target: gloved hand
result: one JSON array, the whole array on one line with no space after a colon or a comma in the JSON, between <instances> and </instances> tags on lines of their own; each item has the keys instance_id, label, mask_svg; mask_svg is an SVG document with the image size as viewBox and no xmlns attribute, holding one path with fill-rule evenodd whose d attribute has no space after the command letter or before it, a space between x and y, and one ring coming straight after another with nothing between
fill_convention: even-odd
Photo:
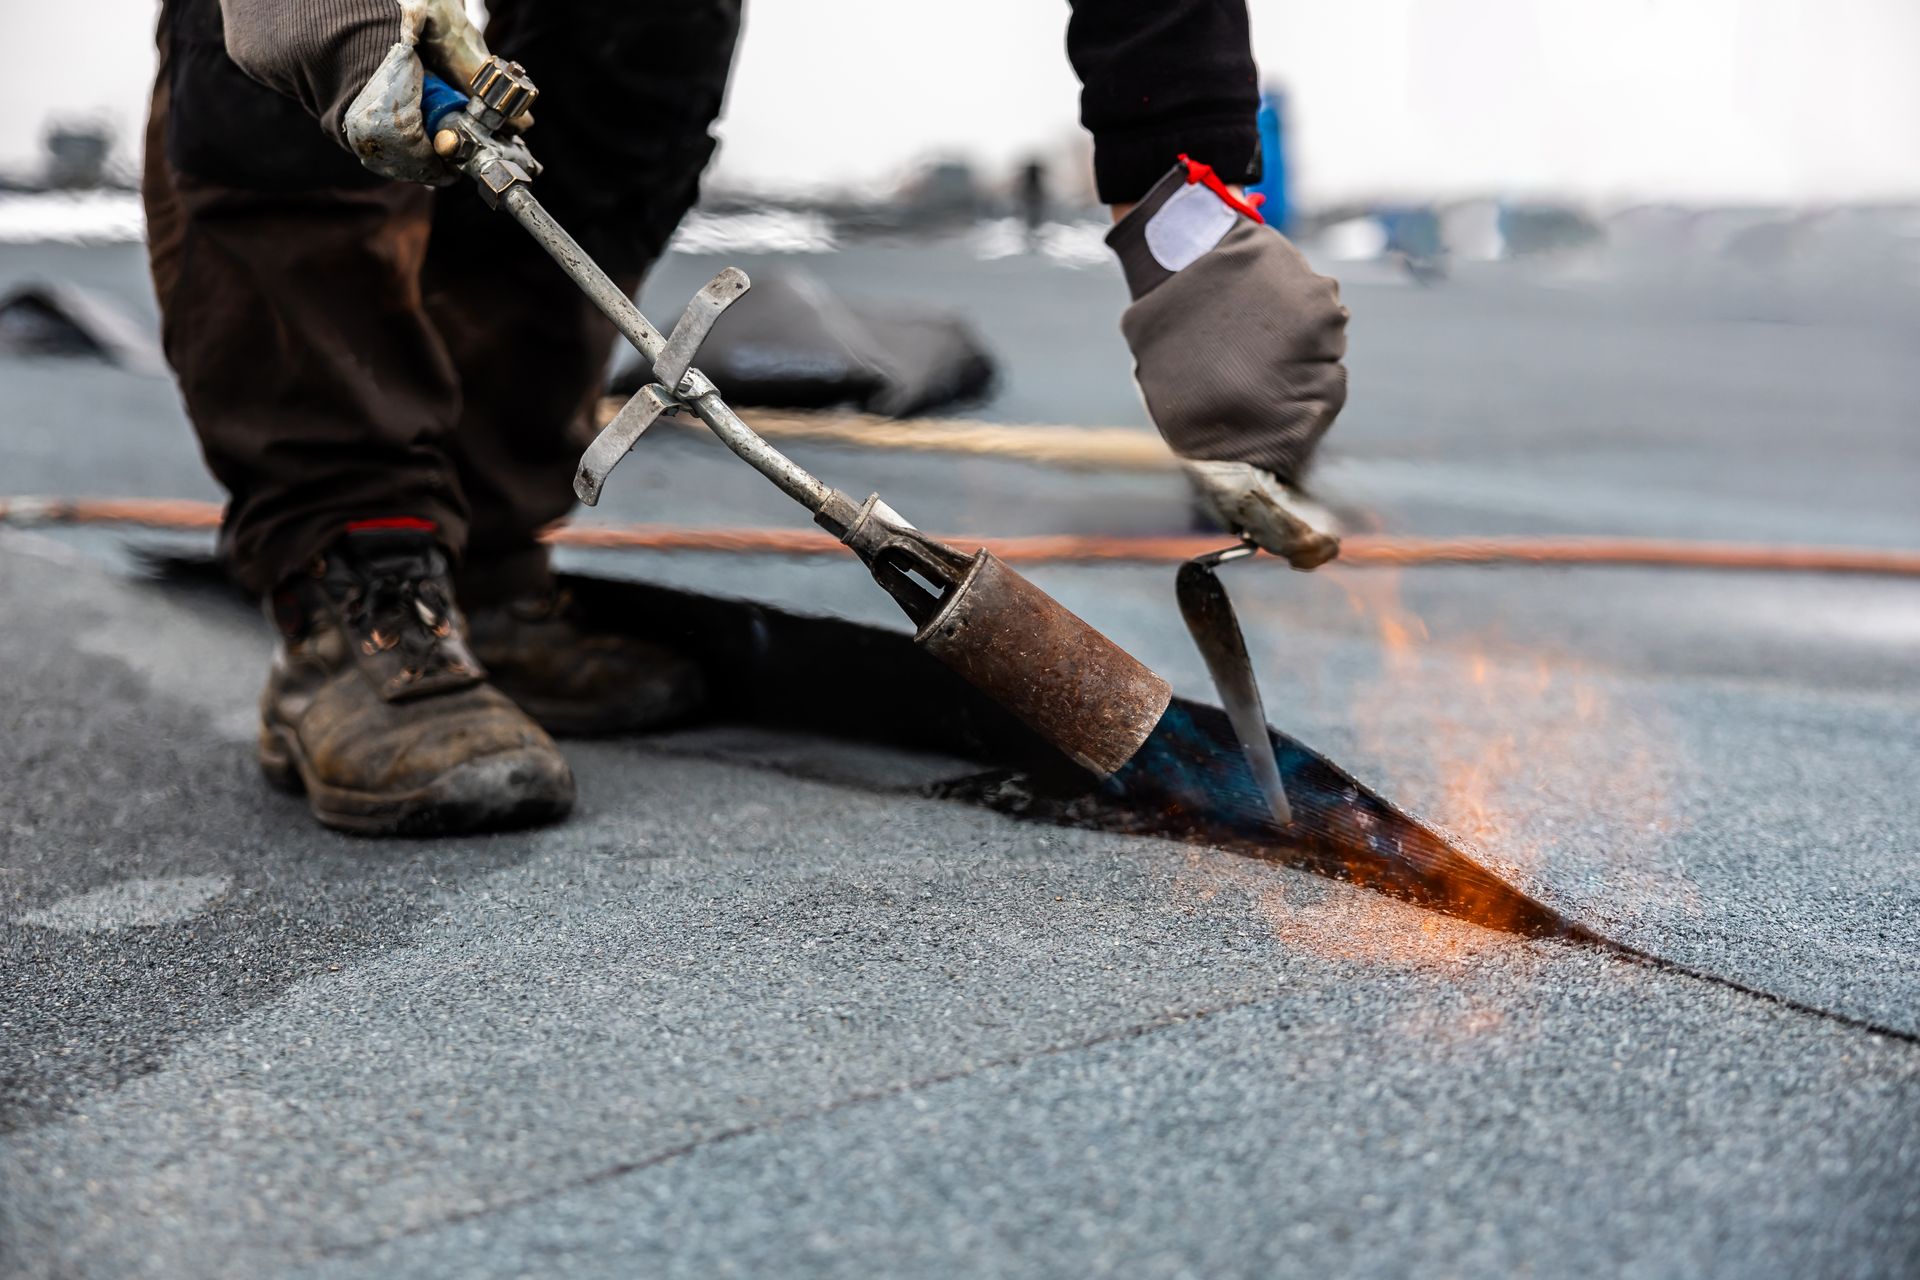
<instances>
[{"instance_id":1,"label":"gloved hand","mask_svg":"<svg viewBox=\"0 0 1920 1280\"><path fill-rule=\"evenodd\" d=\"M1348 316L1334 281L1315 274L1295 247L1225 188L1207 167L1183 160L1107 235L1125 273L1133 299L1120 324L1135 358L1135 375L1153 422L1187 467L1204 502L1229 526L1300 568L1310 568L1337 555L1338 545L1330 515L1298 493L1296 486L1313 451L1346 400L1345 327Z\"/></svg>"},{"instance_id":2,"label":"gloved hand","mask_svg":"<svg viewBox=\"0 0 1920 1280\"><path fill-rule=\"evenodd\" d=\"M300 102L328 132L371 170L389 178L443 185L459 176L434 154L422 117L423 54L432 69L463 89L490 55L479 32L468 19L461 0L326 0L292 5L283 0L221 0L227 53L250 77Z\"/></svg>"},{"instance_id":3,"label":"gloved hand","mask_svg":"<svg viewBox=\"0 0 1920 1280\"><path fill-rule=\"evenodd\" d=\"M1189 460L1182 463L1203 506L1223 525L1252 540L1265 550L1286 559L1296 569L1309 570L1337 557L1340 547L1337 524L1327 509L1281 481L1274 473L1249 463Z\"/></svg>"}]
</instances>

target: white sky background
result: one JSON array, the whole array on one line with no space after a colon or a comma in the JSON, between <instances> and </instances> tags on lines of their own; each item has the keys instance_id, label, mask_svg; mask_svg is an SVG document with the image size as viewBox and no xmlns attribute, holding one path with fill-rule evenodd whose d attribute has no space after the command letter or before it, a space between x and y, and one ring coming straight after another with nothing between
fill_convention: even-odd
<instances>
[{"instance_id":1,"label":"white sky background","mask_svg":"<svg viewBox=\"0 0 1920 1280\"><path fill-rule=\"evenodd\" d=\"M1290 88L1292 163L1307 201L1382 194L1557 193L1593 198L1796 201L1920 196L1920 0L1250 0L1262 73ZM723 131L719 176L762 188L890 182L930 154L965 154L995 172L1032 149L1058 149L1075 128L1077 85L1064 56L1065 0L748 0L748 22ZM0 117L0 167L31 168L48 116L102 114L118 129L121 155L131 158L151 73L154 0L86 0L82 11L46 0L0 0L0 21L12 63L10 99Z\"/></svg>"}]
</instances>

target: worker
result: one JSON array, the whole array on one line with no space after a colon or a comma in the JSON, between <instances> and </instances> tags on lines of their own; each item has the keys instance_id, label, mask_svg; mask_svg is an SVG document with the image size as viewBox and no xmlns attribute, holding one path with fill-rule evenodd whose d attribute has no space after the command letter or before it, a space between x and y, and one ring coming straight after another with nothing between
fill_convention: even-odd
<instances>
[{"instance_id":1,"label":"worker","mask_svg":"<svg viewBox=\"0 0 1920 1280\"><path fill-rule=\"evenodd\" d=\"M447 834L556 820L572 808L575 780L548 733L634 732L688 715L703 699L700 669L683 655L590 628L555 583L539 531L566 515L614 331L529 236L485 205L433 152L419 111L423 69L467 65L491 51L534 69L544 90L528 135L544 165L542 201L625 290L634 291L697 196L739 29L741 0L494 0L483 37L457 0L164 0L142 188L165 348L211 472L228 493L221 547L239 583L263 599L279 639L261 703L260 761L268 780L303 792L320 822L365 834ZM1294 488L1311 452L1345 400L1344 311L1336 292L1239 194L1257 174L1256 79L1243 0L1076 0L1066 34L1114 247L1133 299L1120 321L1151 416L1222 520L1304 568L1338 549L1324 519ZM855 92L859 83L822 66L822 81Z\"/></svg>"}]
</instances>

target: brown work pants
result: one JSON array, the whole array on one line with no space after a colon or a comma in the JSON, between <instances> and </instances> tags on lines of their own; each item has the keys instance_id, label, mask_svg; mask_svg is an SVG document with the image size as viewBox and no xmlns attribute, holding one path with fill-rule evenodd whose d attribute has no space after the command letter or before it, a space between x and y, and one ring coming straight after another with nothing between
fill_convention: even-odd
<instances>
[{"instance_id":1,"label":"brown work pants","mask_svg":"<svg viewBox=\"0 0 1920 1280\"><path fill-rule=\"evenodd\" d=\"M143 182L152 271L163 320L163 342L210 469L229 494L221 544L240 583L264 595L356 520L405 515L434 521L459 564L462 599L470 604L539 589L548 574L537 531L570 510L572 479L614 333L523 230L481 203L468 184L438 190L386 181L366 172L290 100L249 80L225 55L218 0L165 0ZM697 194L739 24L739 0L494 0L487 36L494 52L524 63L543 90L529 142L547 168L535 187L551 210L623 286L634 289Z\"/></svg>"}]
</instances>

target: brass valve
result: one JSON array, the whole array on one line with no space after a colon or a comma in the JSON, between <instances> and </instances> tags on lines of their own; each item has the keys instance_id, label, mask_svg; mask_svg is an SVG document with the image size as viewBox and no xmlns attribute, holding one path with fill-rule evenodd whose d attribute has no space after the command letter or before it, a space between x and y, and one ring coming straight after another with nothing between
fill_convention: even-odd
<instances>
[{"instance_id":1,"label":"brass valve","mask_svg":"<svg viewBox=\"0 0 1920 1280\"><path fill-rule=\"evenodd\" d=\"M507 122L523 115L530 110L540 92L520 64L493 56L473 74L469 89L478 116L490 131L497 130Z\"/></svg>"}]
</instances>

